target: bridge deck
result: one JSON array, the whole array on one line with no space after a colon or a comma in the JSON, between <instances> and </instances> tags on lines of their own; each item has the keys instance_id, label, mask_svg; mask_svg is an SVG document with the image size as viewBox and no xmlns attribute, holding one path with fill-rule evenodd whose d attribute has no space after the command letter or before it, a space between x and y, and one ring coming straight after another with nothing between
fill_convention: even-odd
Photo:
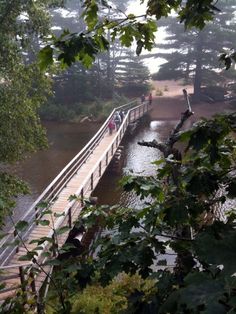
<instances>
[{"instance_id":1,"label":"bridge deck","mask_svg":"<svg viewBox=\"0 0 236 314\"><path fill-rule=\"evenodd\" d=\"M19 245L14 253L0 269L2 271L0 281L5 283L5 288L0 294L0 300L3 300L13 295L22 282L22 276L21 272L22 262L21 257L27 253L27 251L31 251L35 249L37 244L30 242L41 237L51 237L55 234L55 230L64 226L68 226L72 228L74 223L77 219L83 206L82 202L84 197L89 197L93 191L106 169L115 153L121 141L129 123L138 119L147 111L147 107L137 106L138 109L130 110L124 120L119 130L111 135L108 134L107 128L105 128L98 142L97 141L80 167L75 170L66 183L60 190L53 201L50 205L51 213L44 215L42 219L50 221L50 225L44 225L33 223L30 227L30 231L24 239L24 244ZM34 280L34 289L37 294L46 278L46 274L41 271ZM46 243L43 248L38 251L37 264L43 264L45 260L45 256L41 252L47 252L50 243ZM59 247L64 244L68 236L69 230L66 232L57 236ZM68 199L72 195L81 196L82 201L72 201ZM23 278L27 275L24 272ZM30 276L29 271L27 276Z\"/></svg>"}]
</instances>

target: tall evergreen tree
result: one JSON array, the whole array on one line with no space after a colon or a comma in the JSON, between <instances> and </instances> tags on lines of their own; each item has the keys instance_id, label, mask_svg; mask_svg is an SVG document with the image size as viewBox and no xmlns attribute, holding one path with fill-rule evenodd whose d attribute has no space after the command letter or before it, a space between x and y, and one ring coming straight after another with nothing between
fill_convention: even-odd
<instances>
[{"instance_id":1,"label":"tall evergreen tree","mask_svg":"<svg viewBox=\"0 0 236 314\"><path fill-rule=\"evenodd\" d=\"M140 95L147 92L149 88L149 84L148 81L150 77L150 74L148 69L136 55L132 52L128 50L120 58L119 63L116 69L116 83L118 90L128 95L133 96Z\"/></svg>"},{"instance_id":2,"label":"tall evergreen tree","mask_svg":"<svg viewBox=\"0 0 236 314\"><path fill-rule=\"evenodd\" d=\"M183 78L187 80L192 79L194 87L194 94L197 99L201 93L201 87L204 85L213 85L219 82L224 82L227 76L231 76L234 71L226 72L220 71L220 65L218 59L219 52L223 49L230 49L236 45L236 22L235 15L236 5L234 1L220 0L217 5L222 11L217 13L215 19L205 27L202 31L195 29L184 32L184 26L177 23L174 17L170 17L163 22L163 24L166 28L167 35L165 43L157 45L157 47L167 50L163 53L158 53L159 57L160 55L168 61L160 67L160 70L156 77L159 79L174 79Z\"/></svg>"}]
</instances>

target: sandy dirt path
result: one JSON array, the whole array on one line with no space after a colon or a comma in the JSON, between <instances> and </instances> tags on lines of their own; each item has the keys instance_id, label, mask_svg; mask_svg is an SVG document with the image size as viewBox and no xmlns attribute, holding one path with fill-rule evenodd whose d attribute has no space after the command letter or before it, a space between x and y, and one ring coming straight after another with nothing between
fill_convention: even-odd
<instances>
[{"instance_id":1,"label":"sandy dirt path","mask_svg":"<svg viewBox=\"0 0 236 314\"><path fill-rule=\"evenodd\" d=\"M152 120L175 120L179 119L181 113L187 109L186 102L182 93L183 88L187 89L188 93L192 93L192 86L181 86L178 82L172 81L156 81L152 83L155 88L153 91L153 102L152 109L150 113ZM211 104L202 102L191 106L194 113L194 117L191 117L192 123L202 117L208 118L218 113L229 112L233 111L228 102L222 102ZM155 96L157 88L163 92L163 96ZM168 91L163 90L166 88Z\"/></svg>"}]
</instances>

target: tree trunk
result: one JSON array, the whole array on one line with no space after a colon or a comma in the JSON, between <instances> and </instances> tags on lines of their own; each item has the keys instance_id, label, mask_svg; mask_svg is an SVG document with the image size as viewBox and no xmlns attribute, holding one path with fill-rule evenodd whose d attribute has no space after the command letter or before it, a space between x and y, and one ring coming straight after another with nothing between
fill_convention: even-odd
<instances>
[{"instance_id":1,"label":"tree trunk","mask_svg":"<svg viewBox=\"0 0 236 314\"><path fill-rule=\"evenodd\" d=\"M203 48L203 33L204 32L200 31L196 42L196 64L194 82L194 97L195 99L199 99L201 94L202 74L202 66Z\"/></svg>"}]
</instances>

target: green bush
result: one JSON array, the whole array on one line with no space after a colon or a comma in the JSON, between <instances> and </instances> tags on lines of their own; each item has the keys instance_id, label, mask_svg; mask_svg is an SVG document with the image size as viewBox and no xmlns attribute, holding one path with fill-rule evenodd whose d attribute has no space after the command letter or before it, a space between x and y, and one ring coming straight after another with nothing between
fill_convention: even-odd
<instances>
[{"instance_id":1,"label":"green bush","mask_svg":"<svg viewBox=\"0 0 236 314\"><path fill-rule=\"evenodd\" d=\"M75 296L72 301L73 306L72 310L72 314L82 313L87 314L95 313L99 314L124 313L124 309L128 313L133 313L132 304L129 300L131 296L135 293L143 294L143 301L148 300L156 292L155 285L156 284L154 280L142 279L140 275L136 274L132 276L124 273L121 273L108 285L105 288L98 284L91 285L84 289L84 291L78 295Z\"/></svg>"},{"instance_id":2,"label":"green bush","mask_svg":"<svg viewBox=\"0 0 236 314\"><path fill-rule=\"evenodd\" d=\"M114 108L129 102L129 99L122 95L114 94L113 99L109 101L105 101L101 99L97 98L91 103L75 103L68 105L59 104L50 102L42 106L39 111L40 116L43 120L56 121L80 121L84 117L88 116L93 118L96 120L104 120L111 112Z\"/></svg>"},{"instance_id":3,"label":"green bush","mask_svg":"<svg viewBox=\"0 0 236 314\"><path fill-rule=\"evenodd\" d=\"M66 106L59 104L49 103L44 105L40 108L39 112L41 119L45 120L54 121L66 121L73 120L76 114L74 110L70 109L69 110Z\"/></svg>"}]
</instances>

